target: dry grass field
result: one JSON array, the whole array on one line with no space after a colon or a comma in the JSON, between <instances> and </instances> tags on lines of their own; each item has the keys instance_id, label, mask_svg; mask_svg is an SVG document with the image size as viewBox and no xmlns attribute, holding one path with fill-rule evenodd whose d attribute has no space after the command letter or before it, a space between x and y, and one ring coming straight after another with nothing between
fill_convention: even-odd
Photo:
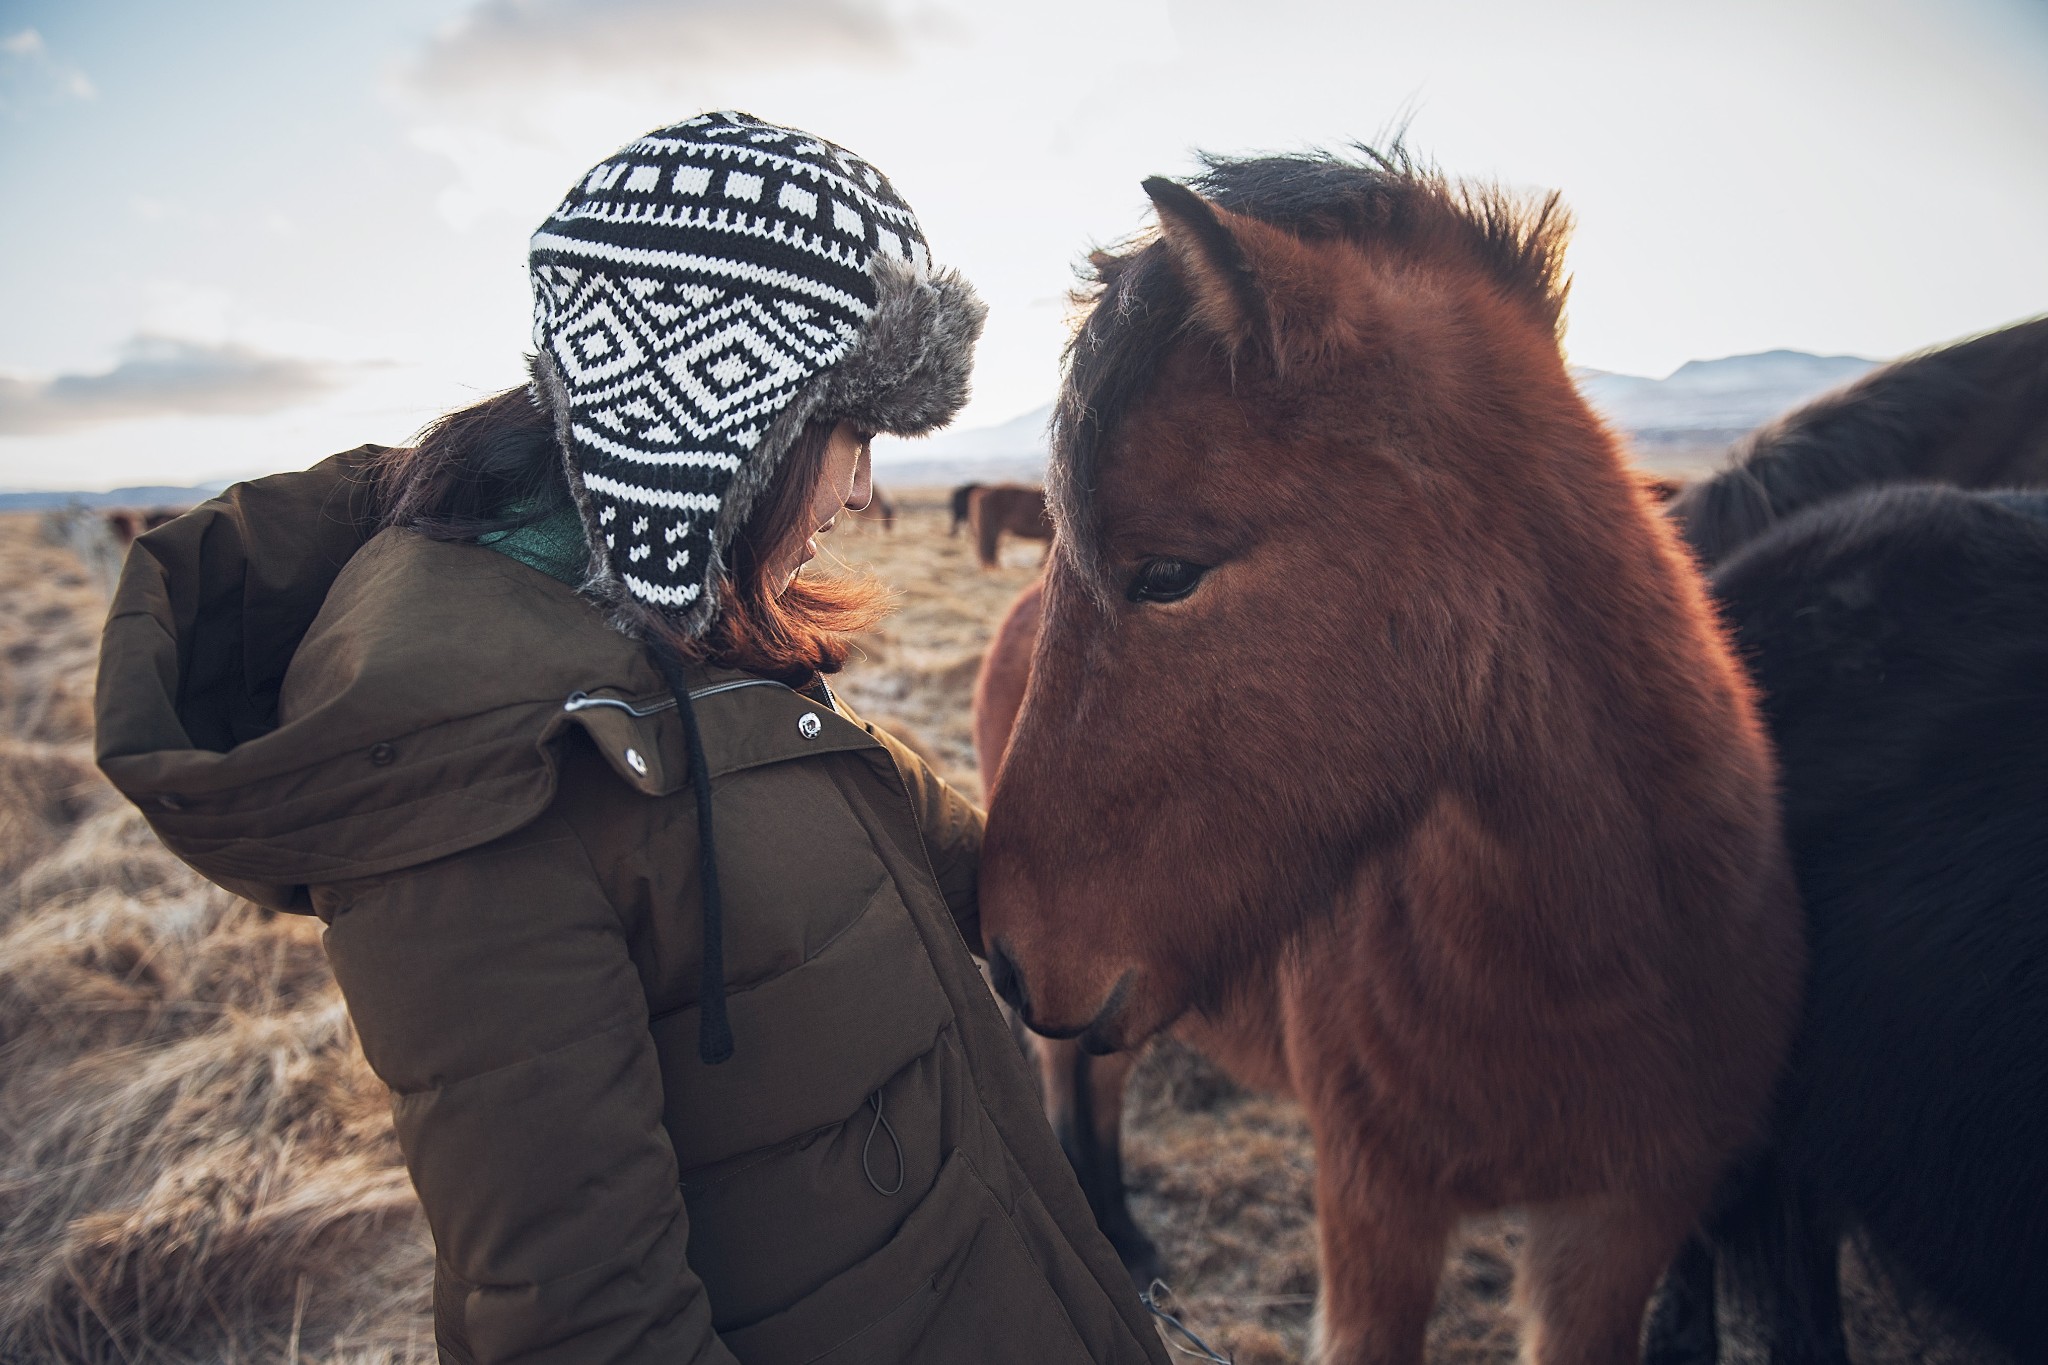
<instances>
[{"instance_id":1,"label":"dry grass field","mask_svg":"<svg viewBox=\"0 0 2048 1365\"><path fill-rule=\"evenodd\" d=\"M91 767L89 703L103 591L91 572L33 516L0 517L0 1267L0 1364L51 1361L122 1365L281 1361L333 1365L432 1361L428 1241L391 1138L382 1090L361 1061L310 921L270 916L207 885L171 857ZM1183 1048L1158 1047L1133 1081L1126 1157L1137 1216L1159 1242L1187 1323L1241 1365L1299 1359L1316 1289L1310 1138L1293 1105L1243 1093ZM979 571L967 536L948 538L941 494L902 496L896 530L850 519L827 543L840 567L872 572L899 590L900 607L839 682L854 706L920 745L951 780L978 792L967 714L975 671L994 621L1036 570L1039 546L1009 546L1000 570ZM1466 1229L1449 1262L1430 1358L1461 1365L1513 1360L1508 1302L1516 1239L1511 1219ZM1967 1359L1935 1349L1888 1297L1859 1290L1860 1361Z\"/></svg>"}]
</instances>

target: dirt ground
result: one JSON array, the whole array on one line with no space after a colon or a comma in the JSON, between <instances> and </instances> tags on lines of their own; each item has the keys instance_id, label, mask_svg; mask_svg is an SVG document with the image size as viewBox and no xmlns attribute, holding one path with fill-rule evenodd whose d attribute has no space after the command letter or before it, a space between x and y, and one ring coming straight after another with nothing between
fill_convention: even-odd
<instances>
[{"instance_id":1,"label":"dirt ground","mask_svg":"<svg viewBox=\"0 0 2048 1365\"><path fill-rule=\"evenodd\" d=\"M267 915L207 885L169 856L90 765L90 703L104 566L78 560L79 537L34 516L0 516L0 1362L303 1362L307 1365L421 1365L433 1359L427 1238L391 1138L382 1089L363 1065L318 945L316 923ZM1299 1360L1317 1287L1310 1137L1293 1104L1243 1093L1186 1048L1159 1045L1139 1067L1129 1094L1126 1164L1136 1217L1161 1246L1177 1312L1236 1365ZM973 679L990 630L1038 566L1039 546L1012 545L996 571L979 570L967 536L948 538L942 490L900 494L896 529L851 520L829 539L827 571L870 571L898 591L900 606L838 683L855 707L922 746L945 775L971 793L979 790L967 720ZM1512 1217L1464 1229L1449 1260L1429 1346L1433 1362L1509 1362L1514 1356L1509 1299L1518 1236ZM1975 1360L1857 1275L1855 1337L1860 1365Z\"/></svg>"}]
</instances>

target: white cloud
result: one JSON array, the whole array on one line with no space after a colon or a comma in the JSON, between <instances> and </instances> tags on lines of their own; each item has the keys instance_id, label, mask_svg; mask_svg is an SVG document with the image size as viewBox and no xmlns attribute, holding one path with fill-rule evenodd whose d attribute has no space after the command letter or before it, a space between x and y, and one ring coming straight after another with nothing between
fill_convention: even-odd
<instances>
[{"instance_id":1,"label":"white cloud","mask_svg":"<svg viewBox=\"0 0 2048 1365\"><path fill-rule=\"evenodd\" d=\"M444 222L465 234L492 218L530 226L593 157L642 131L722 105L743 106L764 81L824 79L839 84L874 83L874 72L905 68L932 38L957 38L959 25L931 0L480 0L394 69L388 90L407 109L412 144L446 161L455 174L437 204Z\"/></svg>"},{"instance_id":2,"label":"white cloud","mask_svg":"<svg viewBox=\"0 0 2048 1365\"><path fill-rule=\"evenodd\" d=\"M0 437L38 435L125 420L172 415L261 414L284 410L327 392L335 381L330 367L300 358L271 354L234 344L213 344L146 334L130 339L114 367L99 373L61 375L40 379L0 376Z\"/></svg>"},{"instance_id":3,"label":"white cloud","mask_svg":"<svg viewBox=\"0 0 2048 1365\"><path fill-rule=\"evenodd\" d=\"M14 110L31 103L41 103L63 98L90 100L98 97L97 87L82 69L53 57L39 30L26 28L0 38L0 109Z\"/></svg>"},{"instance_id":4,"label":"white cloud","mask_svg":"<svg viewBox=\"0 0 2048 1365\"><path fill-rule=\"evenodd\" d=\"M928 22L876 0L482 0L429 43L404 73L405 83L418 93L444 97L508 91L522 98L547 88L608 79L675 76L718 69L777 67L800 61L889 62L901 57L915 31Z\"/></svg>"}]
</instances>

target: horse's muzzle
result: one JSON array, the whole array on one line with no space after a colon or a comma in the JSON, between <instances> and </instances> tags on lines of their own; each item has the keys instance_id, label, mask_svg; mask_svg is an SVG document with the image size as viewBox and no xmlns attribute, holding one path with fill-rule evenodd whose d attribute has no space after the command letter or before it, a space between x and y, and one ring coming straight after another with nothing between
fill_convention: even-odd
<instances>
[{"instance_id":1,"label":"horse's muzzle","mask_svg":"<svg viewBox=\"0 0 2048 1365\"><path fill-rule=\"evenodd\" d=\"M1094 1017L1082 1025L1069 1027L1052 1027L1034 1017L1029 994L1021 971L1005 944L999 939L991 943L988 961L990 984L1001 999L1007 1003L1030 1030L1052 1040L1077 1039L1083 1050L1094 1055L1103 1055L1121 1050L1125 1044L1114 1032L1132 983L1133 973L1127 971L1117 982Z\"/></svg>"}]
</instances>

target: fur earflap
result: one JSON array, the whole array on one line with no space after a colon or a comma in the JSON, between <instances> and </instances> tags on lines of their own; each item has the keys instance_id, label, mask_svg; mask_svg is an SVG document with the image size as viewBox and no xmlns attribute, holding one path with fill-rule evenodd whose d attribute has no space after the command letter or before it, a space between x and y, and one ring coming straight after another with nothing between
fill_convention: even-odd
<instances>
[{"instance_id":1,"label":"fur earflap","mask_svg":"<svg viewBox=\"0 0 2048 1365\"><path fill-rule=\"evenodd\" d=\"M921 271L911 263L877 255L872 270L877 296L874 314L853 350L830 370L815 416L848 420L867 430L905 436L923 435L947 424L967 400L974 348L986 319L986 307L965 279L949 268Z\"/></svg>"}]
</instances>

